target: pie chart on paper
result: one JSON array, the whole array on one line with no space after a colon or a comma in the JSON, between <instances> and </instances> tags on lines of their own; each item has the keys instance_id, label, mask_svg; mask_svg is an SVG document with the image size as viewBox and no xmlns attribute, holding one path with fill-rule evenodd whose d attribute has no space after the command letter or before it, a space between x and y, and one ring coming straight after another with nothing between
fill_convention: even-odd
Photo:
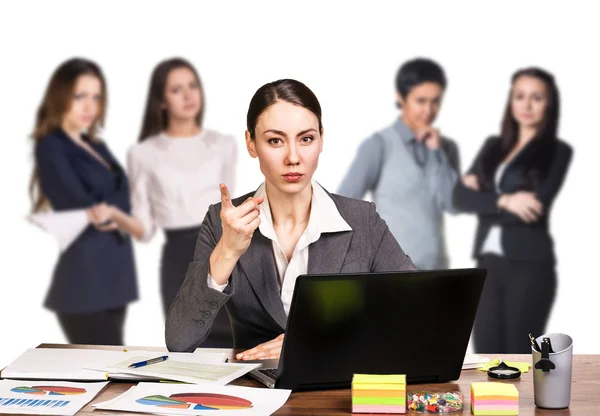
<instances>
[{"instance_id":1,"label":"pie chart on paper","mask_svg":"<svg viewBox=\"0 0 600 416\"><path fill-rule=\"evenodd\" d=\"M239 410L252 408L252 402L242 398L228 395L207 393L179 393L173 394L168 397L161 395L146 396L135 401L140 404L162 407L199 410Z\"/></svg>"},{"instance_id":2,"label":"pie chart on paper","mask_svg":"<svg viewBox=\"0 0 600 416\"><path fill-rule=\"evenodd\" d=\"M33 394L36 395L76 395L86 393L86 389L82 388L62 386L23 386L21 387L16 387L10 390L17 393Z\"/></svg>"}]
</instances>

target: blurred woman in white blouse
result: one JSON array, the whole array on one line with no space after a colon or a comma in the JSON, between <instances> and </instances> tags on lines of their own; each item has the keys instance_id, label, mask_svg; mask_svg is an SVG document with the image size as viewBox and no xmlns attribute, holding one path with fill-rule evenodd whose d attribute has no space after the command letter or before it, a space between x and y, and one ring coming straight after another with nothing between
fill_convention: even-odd
<instances>
[{"instance_id":1,"label":"blurred woman in white blouse","mask_svg":"<svg viewBox=\"0 0 600 416\"><path fill-rule=\"evenodd\" d=\"M162 254L160 277L163 309L166 314L185 277L188 265L192 259L199 228L210 205L220 201L219 183L235 183L236 145L233 137L204 128L202 123L205 106L203 87L196 70L189 62L180 58L172 58L159 63L153 72L139 142L130 149L128 155L128 172L131 184L132 216L126 216L116 210L109 210L108 217L139 240L149 241L159 227L164 229L166 238ZM233 345L229 320L223 309L217 318L210 335L204 343L203 347L229 347Z\"/></svg>"}]
</instances>

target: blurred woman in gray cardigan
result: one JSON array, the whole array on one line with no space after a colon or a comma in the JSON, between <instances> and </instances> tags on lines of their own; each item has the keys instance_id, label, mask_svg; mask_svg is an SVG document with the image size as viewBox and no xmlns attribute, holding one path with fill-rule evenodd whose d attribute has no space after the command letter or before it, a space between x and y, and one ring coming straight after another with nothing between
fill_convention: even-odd
<instances>
[{"instance_id":1,"label":"blurred woman in gray cardigan","mask_svg":"<svg viewBox=\"0 0 600 416\"><path fill-rule=\"evenodd\" d=\"M193 351L209 334L214 318L222 306L226 308L232 325L235 347L248 349L237 355L238 359L279 358L295 281L298 275L309 273L345 273L414 270L413 262L403 251L375 209L375 204L330 194L313 179L323 144L323 130L320 104L310 89L298 81L287 79L266 84L257 90L250 103L247 118L246 145L250 155L258 160L266 181L256 190L232 201L225 183L220 186L222 203L211 206L200 228L193 262L189 266L185 280L168 313L166 325L166 343L169 351Z\"/></svg>"},{"instance_id":2,"label":"blurred woman in gray cardigan","mask_svg":"<svg viewBox=\"0 0 600 416\"><path fill-rule=\"evenodd\" d=\"M393 124L375 133L361 144L353 161L338 191L342 195L353 198L362 198L370 191L381 215L388 224L392 233L405 250L410 253L415 265L420 269L438 269L448 267L444 236L444 212L455 213L452 203L452 193L459 174L459 153L455 142L443 136L433 125L439 111L446 86L446 79L443 69L434 61L419 58L406 62L400 67L396 79L397 105L403 110Z\"/></svg>"}]
</instances>

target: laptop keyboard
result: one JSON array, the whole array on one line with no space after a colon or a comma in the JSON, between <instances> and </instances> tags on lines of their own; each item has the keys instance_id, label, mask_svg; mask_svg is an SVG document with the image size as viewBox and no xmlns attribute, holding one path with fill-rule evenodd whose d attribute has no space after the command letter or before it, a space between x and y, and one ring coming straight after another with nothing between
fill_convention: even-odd
<instances>
[{"instance_id":1,"label":"laptop keyboard","mask_svg":"<svg viewBox=\"0 0 600 416\"><path fill-rule=\"evenodd\" d=\"M277 370L275 369L259 369L258 371L261 373L274 380L276 380L277 376Z\"/></svg>"}]
</instances>

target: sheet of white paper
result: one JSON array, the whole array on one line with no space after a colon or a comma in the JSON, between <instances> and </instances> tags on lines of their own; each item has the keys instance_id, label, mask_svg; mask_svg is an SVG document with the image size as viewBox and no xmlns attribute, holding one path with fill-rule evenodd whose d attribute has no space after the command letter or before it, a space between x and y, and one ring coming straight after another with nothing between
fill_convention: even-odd
<instances>
[{"instance_id":1,"label":"sheet of white paper","mask_svg":"<svg viewBox=\"0 0 600 416\"><path fill-rule=\"evenodd\" d=\"M214 416L217 409L219 415L230 416L236 415L255 416L270 415L283 406L289 397L291 390L286 390L232 386L196 385L166 384L160 383L139 383L139 384L108 403L95 405L97 409L125 411L147 413L177 415L207 415Z\"/></svg>"},{"instance_id":2,"label":"sheet of white paper","mask_svg":"<svg viewBox=\"0 0 600 416\"><path fill-rule=\"evenodd\" d=\"M138 368L128 368L131 363L145 360L142 356L130 358L124 361L102 368L106 371L124 373L135 374L196 384L211 384L224 385L240 377L256 368L262 365L258 364L206 363L193 356L189 357L176 357L169 354L168 360Z\"/></svg>"},{"instance_id":3,"label":"sheet of white paper","mask_svg":"<svg viewBox=\"0 0 600 416\"><path fill-rule=\"evenodd\" d=\"M473 369L481 367L490 360L489 358L473 354L466 354L463 363L462 369Z\"/></svg>"},{"instance_id":4,"label":"sheet of white paper","mask_svg":"<svg viewBox=\"0 0 600 416\"><path fill-rule=\"evenodd\" d=\"M32 214L27 217L28 220L46 231L54 237L58 243L61 251L65 251L78 237L87 227L89 223L88 217L85 209L72 210L55 212L54 211Z\"/></svg>"},{"instance_id":5,"label":"sheet of white paper","mask_svg":"<svg viewBox=\"0 0 600 416\"><path fill-rule=\"evenodd\" d=\"M17 414L56 415L74 415L89 402L105 387L108 382L86 383L79 383L55 381L50 382L46 381L2 380L0 384L0 413Z\"/></svg>"},{"instance_id":6,"label":"sheet of white paper","mask_svg":"<svg viewBox=\"0 0 600 416\"><path fill-rule=\"evenodd\" d=\"M140 356L153 358L166 353L164 352L137 350L119 351L87 349L70 349L37 348L28 350L3 370L0 374L3 378L17 378L63 380L82 380L91 381L107 379L107 372L103 368L120 361ZM206 353L168 353L170 357L185 359L192 356L197 361L217 364L225 362L226 354L222 353ZM135 378L128 375L123 375L126 379ZM115 374L115 378L119 378L119 374Z\"/></svg>"}]
</instances>

